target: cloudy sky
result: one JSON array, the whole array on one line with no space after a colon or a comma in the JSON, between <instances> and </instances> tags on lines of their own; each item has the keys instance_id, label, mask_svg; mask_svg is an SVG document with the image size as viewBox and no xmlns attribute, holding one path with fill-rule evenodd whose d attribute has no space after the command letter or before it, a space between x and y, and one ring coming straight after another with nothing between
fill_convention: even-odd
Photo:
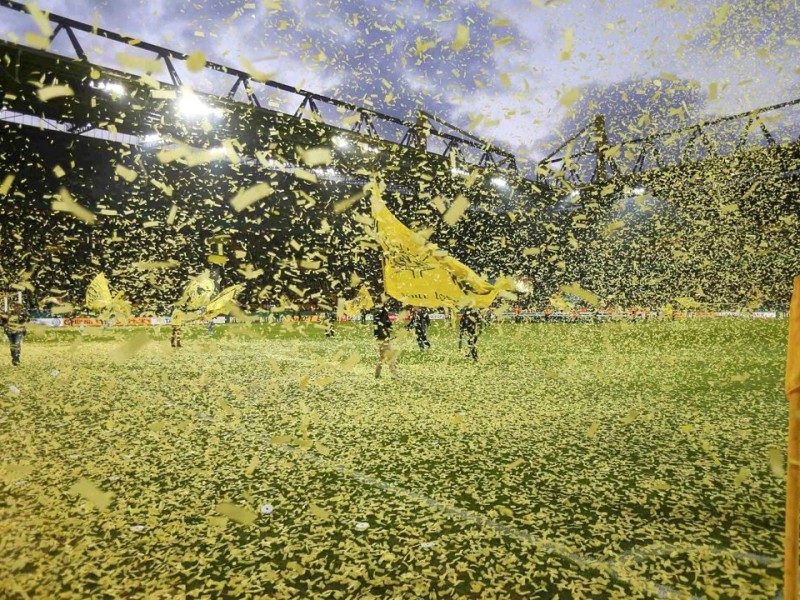
<instances>
[{"instance_id":1,"label":"cloudy sky","mask_svg":"<svg viewBox=\"0 0 800 600\"><path fill-rule=\"evenodd\" d=\"M622 139L647 129L694 123L705 116L739 112L800 97L800 0L460 0L37 0L41 8L188 53L200 51L211 61L269 74L275 80L373 107L409 119L419 107L516 152L523 161L541 158L560 136L568 135L599 110L608 114L612 137ZM36 26L30 16L4 14L0 22L0 35L21 37ZM120 47L110 48L96 41L84 43L93 60L112 65Z\"/></svg>"}]
</instances>

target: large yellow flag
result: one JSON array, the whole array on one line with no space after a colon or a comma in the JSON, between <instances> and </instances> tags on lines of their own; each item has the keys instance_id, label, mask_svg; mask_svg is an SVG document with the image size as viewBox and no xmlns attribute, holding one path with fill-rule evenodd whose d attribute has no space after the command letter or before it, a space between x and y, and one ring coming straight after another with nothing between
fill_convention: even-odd
<instances>
[{"instance_id":1,"label":"large yellow flag","mask_svg":"<svg viewBox=\"0 0 800 600\"><path fill-rule=\"evenodd\" d=\"M357 297L350 301L344 302L343 312L351 316L357 314L362 310L370 310L373 308L374 304L373 300L366 286L362 285L358 293Z\"/></svg>"},{"instance_id":2,"label":"large yellow flag","mask_svg":"<svg viewBox=\"0 0 800 600\"><path fill-rule=\"evenodd\" d=\"M395 217L381 199L378 184L372 181L372 214L377 224L379 242L384 252L384 278L386 293L404 304L423 307L454 307L471 306L482 308L490 306L500 291L506 289L508 281L498 285L488 283L468 267L450 256L404 225Z\"/></svg>"},{"instance_id":3,"label":"large yellow flag","mask_svg":"<svg viewBox=\"0 0 800 600\"><path fill-rule=\"evenodd\" d=\"M219 315L226 315L236 306L235 299L242 289L241 285L236 284L223 290L207 305L204 317L209 319Z\"/></svg>"},{"instance_id":4,"label":"large yellow flag","mask_svg":"<svg viewBox=\"0 0 800 600\"><path fill-rule=\"evenodd\" d=\"M104 320L109 319L112 315L121 318L125 321L131 314L131 304L122 298L124 292L121 291L112 296L108 281L103 273L99 273L90 283L86 291L85 306L95 313L99 313L100 318Z\"/></svg>"},{"instance_id":5,"label":"large yellow flag","mask_svg":"<svg viewBox=\"0 0 800 600\"><path fill-rule=\"evenodd\" d=\"M186 311L193 311L203 309L211 302L216 290L216 285L207 271L197 276L190 281L184 290L180 299L176 302L176 306Z\"/></svg>"},{"instance_id":6,"label":"large yellow flag","mask_svg":"<svg viewBox=\"0 0 800 600\"><path fill-rule=\"evenodd\" d=\"M110 306L113 299L109 286L108 280L103 273L100 273L93 278L86 291L85 306L90 310L94 312L99 313L105 310Z\"/></svg>"}]
</instances>

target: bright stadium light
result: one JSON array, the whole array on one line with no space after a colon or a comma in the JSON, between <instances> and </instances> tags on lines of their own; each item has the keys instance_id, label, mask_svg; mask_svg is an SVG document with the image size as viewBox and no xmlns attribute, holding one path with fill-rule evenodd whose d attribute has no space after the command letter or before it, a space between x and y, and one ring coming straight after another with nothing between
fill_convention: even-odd
<instances>
[{"instance_id":1,"label":"bright stadium light","mask_svg":"<svg viewBox=\"0 0 800 600\"><path fill-rule=\"evenodd\" d=\"M640 196L645 194L646 190L644 187L638 186L632 189L632 191L634 195Z\"/></svg>"},{"instance_id":2,"label":"bright stadium light","mask_svg":"<svg viewBox=\"0 0 800 600\"><path fill-rule=\"evenodd\" d=\"M333 144L338 148L345 149L351 147L350 142L345 138L341 136L335 136L332 140Z\"/></svg>"},{"instance_id":3,"label":"bright stadium light","mask_svg":"<svg viewBox=\"0 0 800 600\"><path fill-rule=\"evenodd\" d=\"M220 109L209 105L193 93L189 92L184 92L179 98L176 105L179 111L186 117L204 117L208 116L221 117L224 112Z\"/></svg>"},{"instance_id":4,"label":"bright stadium light","mask_svg":"<svg viewBox=\"0 0 800 600\"><path fill-rule=\"evenodd\" d=\"M514 281L516 291L522 294L531 294L534 289L534 283L529 277L523 277Z\"/></svg>"},{"instance_id":5,"label":"bright stadium light","mask_svg":"<svg viewBox=\"0 0 800 600\"><path fill-rule=\"evenodd\" d=\"M343 180L342 174L337 170L331 167L324 168L316 168L312 171L321 178L337 182L339 182Z\"/></svg>"},{"instance_id":6,"label":"bright stadium light","mask_svg":"<svg viewBox=\"0 0 800 600\"><path fill-rule=\"evenodd\" d=\"M121 84L114 82L101 80L97 81L89 81L89 86L94 89L100 90L113 95L123 96L126 95L126 89Z\"/></svg>"},{"instance_id":7,"label":"bright stadium light","mask_svg":"<svg viewBox=\"0 0 800 600\"><path fill-rule=\"evenodd\" d=\"M504 189L508 187L508 183L506 179L502 177L497 176L492 178L491 181L492 184L499 188Z\"/></svg>"},{"instance_id":8,"label":"bright stadium light","mask_svg":"<svg viewBox=\"0 0 800 600\"><path fill-rule=\"evenodd\" d=\"M359 148L364 152L371 153L375 154L380 152L380 149L374 147L368 144L364 143L359 143Z\"/></svg>"},{"instance_id":9,"label":"bright stadium light","mask_svg":"<svg viewBox=\"0 0 800 600\"><path fill-rule=\"evenodd\" d=\"M571 199L576 199L580 197L580 191L578 190L573 190L568 194L568 198Z\"/></svg>"},{"instance_id":10,"label":"bright stadium light","mask_svg":"<svg viewBox=\"0 0 800 600\"><path fill-rule=\"evenodd\" d=\"M162 140L161 136L157 133L146 134L142 139L142 142L148 144L158 143Z\"/></svg>"},{"instance_id":11,"label":"bright stadium light","mask_svg":"<svg viewBox=\"0 0 800 600\"><path fill-rule=\"evenodd\" d=\"M468 176L469 172L466 170L462 168L458 167L453 167L451 170L451 174L456 175L464 176Z\"/></svg>"}]
</instances>

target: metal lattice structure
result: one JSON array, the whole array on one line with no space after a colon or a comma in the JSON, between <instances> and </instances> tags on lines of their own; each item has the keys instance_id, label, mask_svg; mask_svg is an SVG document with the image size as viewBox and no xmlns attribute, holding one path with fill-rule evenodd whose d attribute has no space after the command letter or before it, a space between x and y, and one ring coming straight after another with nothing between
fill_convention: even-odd
<instances>
[{"instance_id":1,"label":"metal lattice structure","mask_svg":"<svg viewBox=\"0 0 800 600\"><path fill-rule=\"evenodd\" d=\"M237 98L243 90L247 105L258 111L278 112L287 126L303 119L324 127L340 129L340 125L325 121L323 106L332 107L348 126L347 132L380 144L389 144L436 154L436 148L444 148L441 156L460 148L469 149L479 157L471 162L476 165L517 171L514 155L426 113L414 123L342 100L253 75L245 71L207 60L203 69L220 75L232 82L226 92L214 97L210 95L203 99L215 106L232 108L239 103ZM185 85L176 65L188 60L190 55L58 15L49 13L48 18L55 26L50 36L51 43L62 33L66 35L75 54L76 61L66 61L63 57L7 42L0 42L0 53L18 58L15 62L2 68L5 78L19 83L30 66L44 67L46 62L51 62L47 70L51 75L78 84L66 72L83 79L83 84L76 89L76 96L80 95L80 87L88 87L91 82L89 67L100 73L99 81L142 88L135 76L97 65L91 65L77 33L100 37L150 54L166 68L169 79L161 88L178 90ZM295 110L282 114L265 105L262 91L280 91L300 101ZM98 121L86 118L72 122L69 127L71 132L80 133L98 127ZM0 7L26 13L25 5L11 0L0 0ZM15 102L11 108L19 111L50 112L26 103ZM143 136L153 133L153 123L135 123L130 124ZM450 131L432 126L430 121L434 121ZM461 158L470 163L466 154Z\"/></svg>"},{"instance_id":2,"label":"metal lattice structure","mask_svg":"<svg viewBox=\"0 0 800 600\"><path fill-rule=\"evenodd\" d=\"M720 172L718 166L739 165L738 157L747 157L754 169L785 171L795 168L799 142L779 143L767 125L770 114L800 105L798 99L624 141L611 141L604 115L598 115L537 164L531 179L517 170L516 156L431 114L420 111L414 123L375 110L268 79L211 61L204 62L203 71L221 76L219 87L211 92L199 93L186 83L180 69L191 57L186 54L58 15L46 15L53 27L48 42L65 36L75 56L71 58L0 39L0 86L5 91L0 119L34 125L66 132L149 146L177 142L205 148L234 139L241 145L243 157L268 169L292 170L302 166L295 149L329 146L342 177L356 180L371 172L387 173L390 179L406 173L406 181L396 181L393 187L419 193L407 174L427 172L435 181L442 175L456 185L462 166L484 171L487 182L497 173L508 179L523 205L531 198L560 198L564 189L625 188L668 181L678 173ZM155 67L141 75L91 63L80 36L92 36L150 57L148 64L161 66L169 80L155 81ZM195 95L209 110L220 114L211 127L185 119L176 104L187 92ZM38 88L66 83L74 95L45 102L37 96ZM13 0L0 0L0 8L26 14L26 6ZM269 94L284 94L289 98L280 105Z\"/></svg>"},{"instance_id":3,"label":"metal lattice structure","mask_svg":"<svg viewBox=\"0 0 800 600\"><path fill-rule=\"evenodd\" d=\"M655 171L696 167L704 161L712 162L757 150L766 150L775 157L796 155L800 146L800 136L789 143L779 144L765 122L768 114L800 105L800 98L757 109L717 118L675 129L615 143L610 143L604 115L598 115L564 142L537 164L537 180L558 187L582 187L622 180L651 179ZM755 140L751 140L753 131L759 132Z\"/></svg>"}]
</instances>

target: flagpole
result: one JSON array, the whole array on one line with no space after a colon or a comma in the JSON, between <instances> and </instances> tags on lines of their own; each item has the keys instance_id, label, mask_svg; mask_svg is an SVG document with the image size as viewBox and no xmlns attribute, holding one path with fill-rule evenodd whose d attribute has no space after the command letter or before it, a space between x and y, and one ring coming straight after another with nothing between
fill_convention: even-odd
<instances>
[{"instance_id":1,"label":"flagpole","mask_svg":"<svg viewBox=\"0 0 800 600\"><path fill-rule=\"evenodd\" d=\"M789 406L785 526L784 555L784 600L798 600L798 537L800 533L800 324L800 276L794 278L793 291L789 316L789 333L785 379L785 390Z\"/></svg>"}]
</instances>

